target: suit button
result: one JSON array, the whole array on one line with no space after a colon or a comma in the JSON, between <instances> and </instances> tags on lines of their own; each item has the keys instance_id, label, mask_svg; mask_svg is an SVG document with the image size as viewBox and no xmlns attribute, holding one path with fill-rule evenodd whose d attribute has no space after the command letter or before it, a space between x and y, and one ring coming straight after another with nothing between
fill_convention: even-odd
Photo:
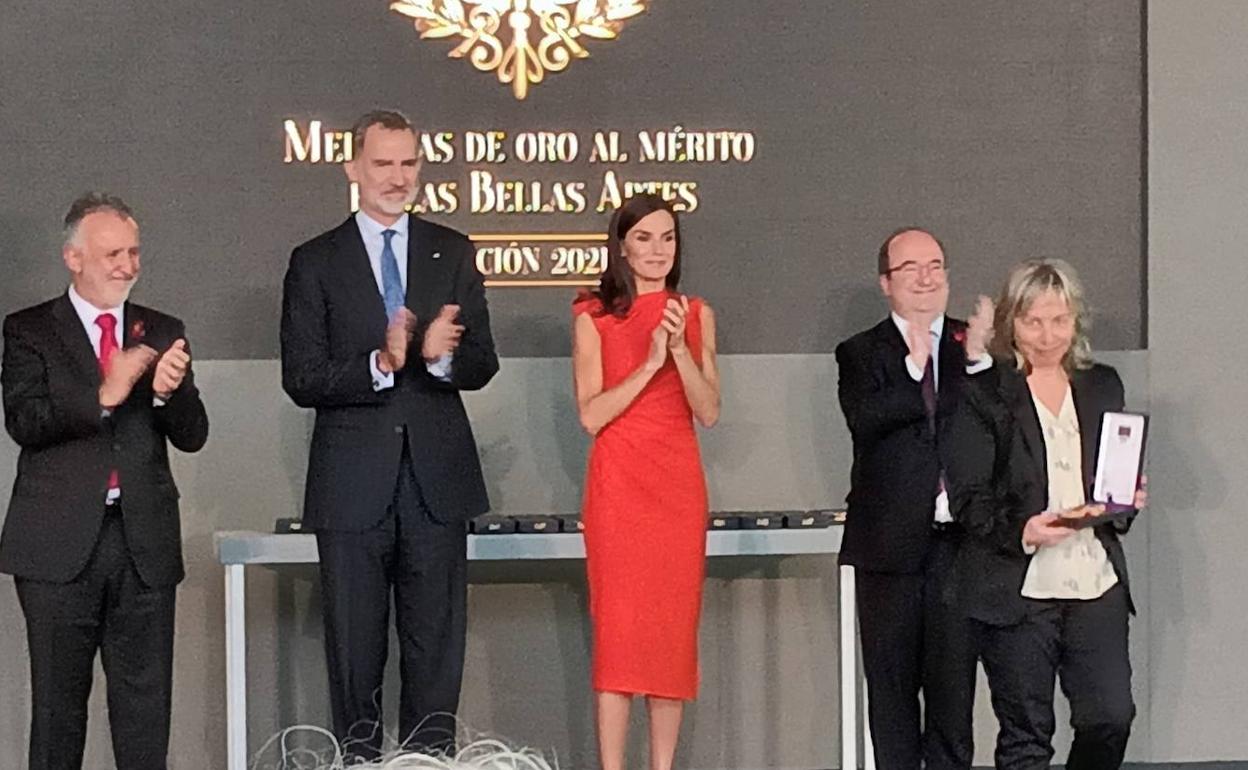
<instances>
[{"instance_id":1,"label":"suit button","mask_svg":"<svg viewBox=\"0 0 1248 770\"><path fill-rule=\"evenodd\" d=\"M113 443L112 446L113 451L118 452L122 451L121 450L121 445L117 443Z\"/></svg>"}]
</instances>

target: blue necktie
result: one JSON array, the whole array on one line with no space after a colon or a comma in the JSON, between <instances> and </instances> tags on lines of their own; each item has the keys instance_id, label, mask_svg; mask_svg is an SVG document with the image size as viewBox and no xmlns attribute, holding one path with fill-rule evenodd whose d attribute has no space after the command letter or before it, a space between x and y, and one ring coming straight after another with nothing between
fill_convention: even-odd
<instances>
[{"instance_id":1,"label":"blue necktie","mask_svg":"<svg viewBox=\"0 0 1248 770\"><path fill-rule=\"evenodd\" d=\"M387 318L392 321L398 312L405 304L405 295L397 260L391 245L391 240L397 231L388 229L383 231L384 244L381 256L381 266L383 289L383 295Z\"/></svg>"}]
</instances>

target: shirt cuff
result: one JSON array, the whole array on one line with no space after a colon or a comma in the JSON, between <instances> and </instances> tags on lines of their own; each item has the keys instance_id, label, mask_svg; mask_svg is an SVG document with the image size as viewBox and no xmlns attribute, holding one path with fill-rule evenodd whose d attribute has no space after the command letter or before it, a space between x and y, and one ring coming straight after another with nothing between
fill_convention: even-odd
<instances>
[{"instance_id":1,"label":"shirt cuff","mask_svg":"<svg viewBox=\"0 0 1248 770\"><path fill-rule=\"evenodd\" d=\"M384 373L379 369L378 360L380 351L374 350L370 356L370 369L372 377L372 384L374 392L379 392L383 390L389 389L394 386L394 372Z\"/></svg>"},{"instance_id":2,"label":"shirt cuff","mask_svg":"<svg viewBox=\"0 0 1248 770\"><path fill-rule=\"evenodd\" d=\"M153 407L164 407L167 403L167 399L161 397L157 395L154 395L152 401Z\"/></svg>"},{"instance_id":3,"label":"shirt cuff","mask_svg":"<svg viewBox=\"0 0 1248 770\"><path fill-rule=\"evenodd\" d=\"M451 378L452 358L452 354L447 354L432 362L426 362L426 368L429 373L436 378L444 382L449 382Z\"/></svg>"},{"instance_id":4,"label":"shirt cuff","mask_svg":"<svg viewBox=\"0 0 1248 770\"><path fill-rule=\"evenodd\" d=\"M923 377L923 371L918 367L910 356L906 355L904 360L908 372L914 381L921 381Z\"/></svg>"},{"instance_id":5,"label":"shirt cuff","mask_svg":"<svg viewBox=\"0 0 1248 770\"><path fill-rule=\"evenodd\" d=\"M985 353L972 361L968 361L966 371L968 375L978 374L991 368L993 364L992 358L990 354Z\"/></svg>"}]
</instances>

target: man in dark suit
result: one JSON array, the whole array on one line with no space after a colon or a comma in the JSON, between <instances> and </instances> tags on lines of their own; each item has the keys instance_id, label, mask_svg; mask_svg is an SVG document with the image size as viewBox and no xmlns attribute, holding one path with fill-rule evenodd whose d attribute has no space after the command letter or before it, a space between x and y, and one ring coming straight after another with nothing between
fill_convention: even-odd
<instances>
[{"instance_id":1,"label":"man in dark suit","mask_svg":"<svg viewBox=\"0 0 1248 770\"><path fill-rule=\"evenodd\" d=\"M304 526L317 534L334 731L352 753L367 759L376 756L382 745L381 687L388 650L388 617L392 591L395 603L402 683L399 719L400 740L407 745L445 745L452 742L463 668L466 625L466 522L489 508L477 450L459 392L484 387L498 370L482 281L470 241L462 234L409 215L405 209L415 200L420 162L416 133L402 114L379 111L363 116L353 129L354 159L346 164L347 176L358 185L360 211L344 223L294 249L285 281L281 336L284 389L298 405L316 409L305 496Z\"/></svg>"},{"instance_id":2,"label":"man in dark suit","mask_svg":"<svg viewBox=\"0 0 1248 770\"><path fill-rule=\"evenodd\" d=\"M101 652L116 766L130 770L165 769L170 726L175 589L183 577L178 496L167 458L167 444L188 453L200 450L208 437L208 418L193 380L182 321L126 300L140 270L139 229L127 204L109 195L87 194L75 201L66 216L63 258L72 276L68 293L5 318L3 365L0 374L7 431L21 448L16 479L0 542L0 571L13 575L27 627L31 666L32 718L29 759L31 770L76 770L81 767L95 654Z\"/></svg>"},{"instance_id":3,"label":"man in dark suit","mask_svg":"<svg viewBox=\"0 0 1248 770\"><path fill-rule=\"evenodd\" d=\"M992 318L976 318L972 327L944 316L948 295L943 247L933 235L915 227L892 232L878 253L879 283L891 309L890 318L838 345L839 398L853 440L854 456L841 562L855 567L863 656L877 766L883 770L969 768L973 755L972 712L975 681L976 652L970 629L947 589L962 532L951 516L942 476L942 433L947 417L954 412L966 374L992 365L983 348Z\"/></svg>"}]
</instances>

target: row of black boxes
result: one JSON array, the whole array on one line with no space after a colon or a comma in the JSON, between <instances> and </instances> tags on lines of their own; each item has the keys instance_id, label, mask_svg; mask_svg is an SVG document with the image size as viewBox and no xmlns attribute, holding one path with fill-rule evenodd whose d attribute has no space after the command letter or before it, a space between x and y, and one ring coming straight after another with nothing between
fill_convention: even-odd
<instances>
[{"instance_id":1,"label":"row of black boxes","mask_svg":"<svg viewBox=\"0 0 1248 770\"><path fill-rule=\"evenodd\" d=\"M724 512L714 512L708 518L708 530L818 529L844 523L844 512L828 510L804 511ZM510 515L488 514L475 518L471 523L471 532L479 535L502 534L531 534L580 532L584 529L580 514L542 515Z\"/></svg>"}]
</instances>

